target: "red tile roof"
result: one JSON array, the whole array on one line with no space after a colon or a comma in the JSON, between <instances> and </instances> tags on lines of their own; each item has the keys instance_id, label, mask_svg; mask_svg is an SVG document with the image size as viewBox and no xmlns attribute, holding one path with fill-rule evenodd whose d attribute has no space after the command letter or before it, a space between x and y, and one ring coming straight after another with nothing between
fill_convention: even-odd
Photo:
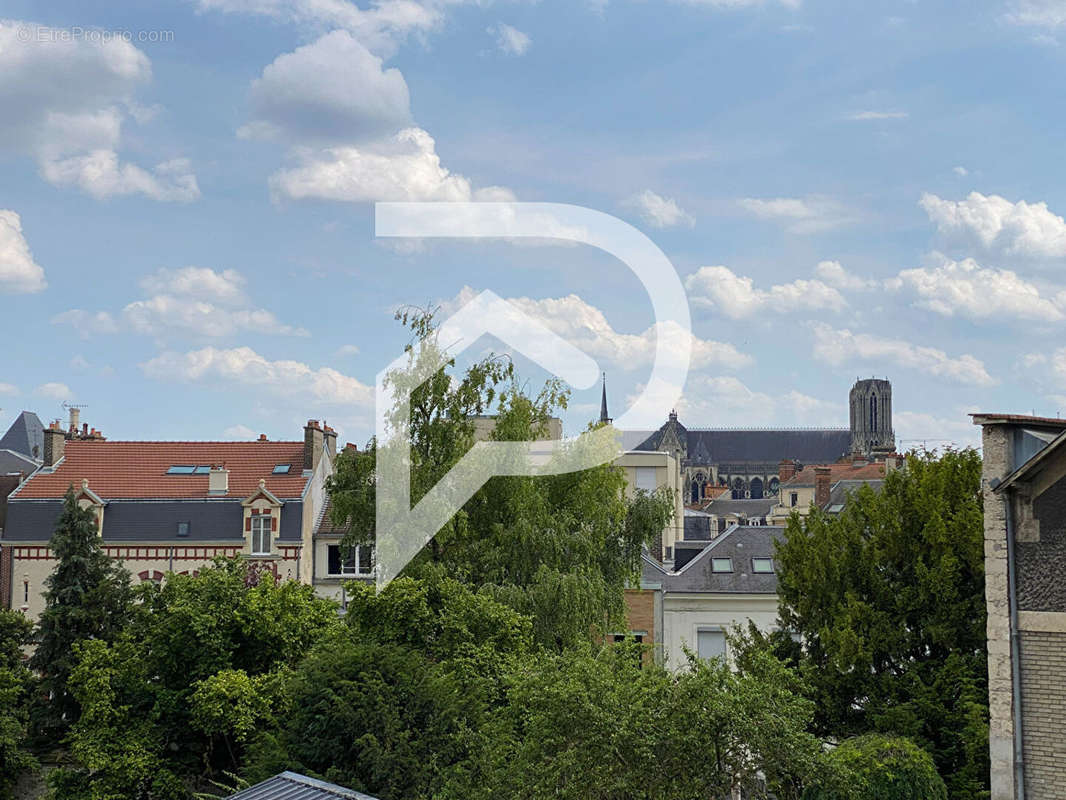
<instances>
[{"instance_id":1,"label":"red tile roof","mask_svg":"<svg viewBox=\"0 0 1066 800\"><path fill-rule=\"evenodd\" d=\"M840 480L875 480L885 477L885 464L882 462L854 465L850 462L824 465L812 465L804 467L792 478L782 483L782 486L815 486L816 482L815 470L823 466L827 467L831 470L830 477L830 482L835 483Z\"/></svg>"},{"instance_id":2,"label":"red tile roof","mask_svg":"<svg viewBox=\"0 0 1066 800\"><path fill-rule=\"evenodd\" d=\"M174 465L202 465L223 466L229 470L227 499L244 499L256 491L260 479L264 479L268 490L280 499L300 498L308 479L302 476L303 442L152 442L88 441L70 440L65 443L64 457L54 472L39 472L26 481L14 497L21 499L61 498L69 486L80 487L83 479L88 479L89 488L104 499L133 498L195 499L218 496L208 494L208 475L167 475L167 470ZM272 475L276 464L291 464L288 475Z\"/></svg>"}]
</instances>

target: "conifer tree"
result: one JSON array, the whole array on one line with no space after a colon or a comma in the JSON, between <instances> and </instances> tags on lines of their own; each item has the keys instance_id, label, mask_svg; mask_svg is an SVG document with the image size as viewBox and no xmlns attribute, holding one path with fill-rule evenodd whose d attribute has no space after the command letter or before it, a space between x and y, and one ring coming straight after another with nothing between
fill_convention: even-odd
<instances>
[{"instance_id":1,"label":"conifer tree","mask_svg":"<svg viewBox=\"0 0 1066 800\"><path fill-rule=\"evenodd\" d=\"M37 646L29 665L41 675L41 703L34 713L34 726L38 735L54 744L79 716L79 705L68 690L67 683L74 665L74 644L79 641L93 639L110 641L121 631L131 610L132 596L128 571L106 554L102 544L95 515L89 510L80 508L72 488L65 495L63 508L49 545L57 566L45 582L46 606L38 622Z\"/></svg>"}]
</instances>

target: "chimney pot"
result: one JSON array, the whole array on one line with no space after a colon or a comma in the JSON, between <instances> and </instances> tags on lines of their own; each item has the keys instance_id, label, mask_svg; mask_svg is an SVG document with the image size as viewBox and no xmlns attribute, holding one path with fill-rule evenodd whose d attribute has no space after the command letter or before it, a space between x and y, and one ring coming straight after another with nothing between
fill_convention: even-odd
<instances>
[{"instance_id":1,"label":"chimney pot","mask_svg":"<svg viewBox=\"0 0 1066 800\"><path fill-rule=\"evenodd\" d=\"M267 442L268 440L266 434L265 434L260 433L258 441L263 442Z\"/></svg>"},{"instance_id":2,"label":"chimney pot","mask_svg":"<svg viewBox=\"0 0 1066 800\"><path fill-rule=\"evenodd\" d=\"M69 408L70 424L70 430L76 434L80 426L80 409L76 407L72 406Z\"/></svg>"}]
</instances>

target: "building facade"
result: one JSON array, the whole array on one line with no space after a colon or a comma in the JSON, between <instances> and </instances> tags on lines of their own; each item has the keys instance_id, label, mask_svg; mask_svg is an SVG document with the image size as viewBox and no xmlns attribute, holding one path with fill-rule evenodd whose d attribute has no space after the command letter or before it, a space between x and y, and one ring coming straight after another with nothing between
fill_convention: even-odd
<instances>
[{"instance_id":1,"label":"building facade","mask_svg":"<svg viewBox=\"0 0 1066 800\"><path fill-rule=\"evenodd\" d=\"M1066 476L1066 420L1006 414L974 414L974 423L982 426L984 537L990 720L991 800L1066 799L1066 646Z\"/></svg>"},{"instance_id":2,"label":"building facade","mask_svg":"<svg viewBox=\"0 0 1066 800\"><path fill-rule=\"evenodd\" d=\"M673 411L661 428L644 436L634 449L672 452L681 464L683 489L686 503L700 503L713 487L727 487L733 499L758 499L778 496L783 479L780 469L782 462L792 463L797 469L807 465L830 464L851 456L866 458L895 451L895 441L892 426L891 384L886 380L869 379L857 381L850 392L851 420L848 428L774 429L688 429L680 421Z\"/></svg>"},{"instance_id":3,"label":"building facade","mask_svg":"<svg viewBox=\"0 0 1066 800\"><path fill-rule=\"evenodd\" d=\"M43 585L56 564L48 545L69 487L73 488L79 505L94 512L106 553L124 564L136 580L161 580L167 572L196 572L218 556L246 558L260 571L269 571L278 578L313 582L316 569L312 535L326 508L326 478L332 473L337 434L314 419L305 427L303 441L268 441L265 436L250 442L117 442L96 435L76 436L54 424L44 432L44 465L10 495L0 551L0 575L4 589L0 602L36 618L44 608Z\"/></svg>"}]
</instances>

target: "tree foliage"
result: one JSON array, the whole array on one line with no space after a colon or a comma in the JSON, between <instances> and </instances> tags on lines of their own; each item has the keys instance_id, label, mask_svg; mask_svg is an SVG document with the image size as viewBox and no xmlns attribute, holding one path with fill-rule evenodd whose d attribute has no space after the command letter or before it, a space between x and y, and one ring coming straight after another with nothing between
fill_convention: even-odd
<instances>
[{"instance_id":1,"label":"tree foliage","mask_svg":"<svg viewBox=\"0 0 1066 800\"><path fill-rule=\"evenodd\" d=\"M866 734L843 742L837 747L825 754L818 778L803 794L803 800L948 800L947 786L937 772L931 756L908 739L877 734Z\"/></svg>"},{"instance_id":2,"label":"tree foliage","mask_svg":"<svg viewBox=\"0 0 1066 800\"><path fill-rule=\"evenodd\" d=\"M931 754L953 797L979 797L988 785L987 686L983 557L983 526L979 491L981 468L979 455L971 449L940 454L910 454L903 469L888 474L880 493L865 487L855 493L840 515L833 518L814 509L804 521L793 515L778 550L780 614L785 626L804 635L801 663L817 704L816 731L840 739L869 732L893 733L908 737Z\"/></svg>"},{"instance_id":3,"label":"tree foliage","mask_svg":"<svg viewBox=\"0 0 1066 800\"><path fill-rule=\"evenodd\" d=\"M35 761L27 750L28 701L34 684L31 674L22 662L22 647L29 643L33 625L19 612L0 609L0 800L6 800L12 796L11 790L20 773L34 766Z\"/></svg>"},{"instance_id":4,"label":"tree foliage","mask_svg":"<svg viewBox=\"0 0 1066 800\"><path fill-rule=\"evenodd\" d=\"M67 684L74 666L75 643L90 639L110 641L122 630L131 612L132 598L128 572L108 556L102 545L95 516L90 510L80 508L71 487L67 492L59 519L49 545L57 566L45 581L45 608L38 621L36 648L29 665L41 674L40 695L47 700L35 707L34 722L38 735L46 740L58 741L65 730L78 719L80 709Z\"/></svg>"}]
</instances>

